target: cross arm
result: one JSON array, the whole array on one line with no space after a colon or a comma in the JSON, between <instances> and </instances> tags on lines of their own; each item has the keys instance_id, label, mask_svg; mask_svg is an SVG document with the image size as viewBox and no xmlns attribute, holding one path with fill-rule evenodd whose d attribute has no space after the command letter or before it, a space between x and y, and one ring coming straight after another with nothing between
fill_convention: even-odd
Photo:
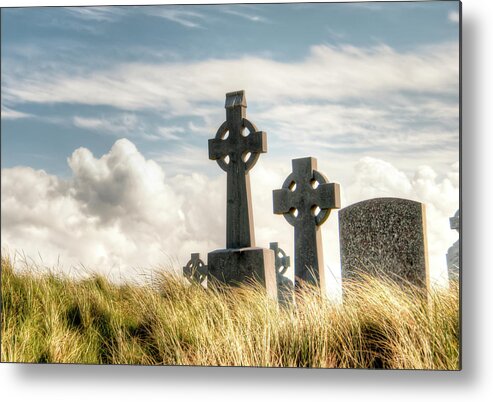
<instances>
[{"instance_id":1,"label":"cross arm","mask_svg":"<svg viewBox=\"0 0 493 402\"><path fill-rule=\"evenodd\" d=\"M340 187L338 183L323 183L325 184L320 184L316 191L316 199L318 206L322 209L338 209L341 207L340 198Z\"/></svg>"},{"instance_id":2,"label":"cross arm","mask_svg":"<svg viewBox=\"0 0 493 402\"><path fill-rule=\"evenodd\" d=\"M208 143L209 153L209 159L214 160L220 159L227 155L228 153L227 145L227 141L220 139L215 138L213 139L209 139Z\"/></svg>"},{"instance_id":3,"label":"cross arm","mask_svg":"<svg viewBox=\"0 0 493 402\"><path fill-rule=\"evenodd\" d=\"M291 199L291 191L288 189L279 189L273 191L273 208L274 214L283 214L289 212L292 206Z\"/></svg>"},{"instance_id":4,"label":"cross arm","mask_svg":"<svg viewBox=\"0 0 493 402\"><path fill-rule=\"evenodd\" d=\"M247 151L254 153L267 153L267 137L266 132L260 131L258 132L254 132L245 137L243 137Z\"/></svg>"}]
</instances>

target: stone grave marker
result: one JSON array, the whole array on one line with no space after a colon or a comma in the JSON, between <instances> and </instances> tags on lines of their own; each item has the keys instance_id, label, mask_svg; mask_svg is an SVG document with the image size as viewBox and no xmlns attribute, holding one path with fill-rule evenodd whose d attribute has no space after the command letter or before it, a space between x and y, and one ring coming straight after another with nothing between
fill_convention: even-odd
<instances>
[{"instance_id":1,"label":"stone grave marker","mask_svg":"<svg viewBox=\"0 0 493 402\"><path fill-rule=\"evenodd\" d=\"M447 256L447 261L448 275L449 281L453 280L458 282L460 274L460 241L458 240L448 249ZM450 218L450 228L457 230L460 236L460 212L461 211L457 210L454 216Z\"/></svg>"},{"instance_id":2,"label":"stone grave marker","mask_svg":"<svg viewBox=\"0 0 493 402\"><path fill-rule=\"evenodd\" d=\"M267 137L265 132L258 131L254 124L246 118L246 109L247 105L244 91L237 91L226 94L226 120L219 128L214 138L209 140L209 159L215 160L218 164L227 174L226 249L216 250L208 254L208 275L217 280L232 285L244 283L251 279L255 279L266 286L268 296L277 297L275 262L274 252L269 249L255 247L255 241L251 194L249 172L257 161L261 153L267 152Z\"/></svg>"},{"instance_id":3,"label":"stone grave marker","mask_svg":"<svg viewBox=\"0 0 493 402\"><path fill-rule=\"evenodd\" d=\"M317 159L310 157L292 160L293 171L285 180L281 189L273 190L273 209L275 214L282 214L287 221L294 227L295 237L295 286L299 287L303 281L320 286L325 290L325 281L322 243L320 226L329 216L331 209L340 208L340 194L339 183L329 183L326 177L317 170Z\"/></svg>"},{"instance_id":4,"label":"stone grave marker","mask_svg":"<svg viewBox=\"0 0 493 402\"><path fill-rule=\"evenodd\" d=\"M271 242L269 246L274 251L275 257L276 276L279 302L282 304L288 304L293 301L294 289L294 285L292 281L284 275L290 266L290 257L286 255L283 249L279 248L278 243L276 242Z\"/></svg>"},{"instance_id":5,"label":"stone grave marker","mask_svg":"<svg viewBox=\"0 0 493 402\"><path fill-rule=\"evenodd\" d=\"M397 198L377 198L356 203L339 211L339 222L340 250L343 280L357 277L361 273L379 276L385 276L403 285L413 285L423 289L429 290L429 274L427 250L426 228L425 205L415 201Z\"/></svg>"},{"instance_id":6,"label":"stone grave marker","mask_svg":"<svg viewBox=\"0 0 493 402\"><path fill-rule=\"evenodd\" d=\"M207 267L205 263L200 259L200 253L192 253L191 258L188 262L183 268L183 275L191 282L196 282L200 284L203 284L207 277Z\"/></svg>"}]
</instances>

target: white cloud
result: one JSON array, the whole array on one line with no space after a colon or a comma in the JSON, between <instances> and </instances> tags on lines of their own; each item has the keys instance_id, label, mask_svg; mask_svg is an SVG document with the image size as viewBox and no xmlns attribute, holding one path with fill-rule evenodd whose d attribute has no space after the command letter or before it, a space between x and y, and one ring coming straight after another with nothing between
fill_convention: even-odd
<instances>
[{"instance_id":1,"label":"white cloud","mask_svg":"<svg viewBox=\"0 0 493 402\"><path fill-rule=\"evenodd\" d=\"M460 17L459 12L455 11L450 11L448 15L448 20L452 22L458 23L460 21Z\"/></svg>"},{"instance_id":2,"label":"white cloud","mask_svg":"<svg viewBox=\"0 0 493 402\"><path fill-rule=\"evenodd\" d=\"M65 8L71 15L86 21L91 21L102 22L106 23L115 21L121 17L123 13L123 9L120 7L108 7L99 6L95 7L67 7Z\"/></svg>"},{"instance_id":3,"label":"white cloud","mask_svg":"<svg viewBox=\"0 0 493 402\"><path fill-rule=\"evenodd\" d=\"M306 59L294 62L278 62L266 57L246 56L240 59L213 59L191 63L173 62L157 64L136 63L120 65L110 70L93 71L86 74L62 74L46 76L42 73L16 77L6 76L3 94L11 103L32 102L63 102L110 106L138 113L143 110L156 112L163 118L199 117L202 121L184 123L184 132L177 131L176 127L128 126L118 117L74 117L74 124L93 130L107 130L111 133L122 133L128 137L138 135L150 141L177 140L183 136L197 135L211 137L224 117L222 106L225 92L244 88L251 103L249 113L285 153L287 149L295 149L304 154L317 148L318 157L335 158L338 167L345 175L349 153L355 158L369 154L387 160L407 173L416 166L416 160L433 161L433 167L439 171L458 158L458 45L454 43L423 47L410 52L398 52L384 45L370 48L314 46Z\"/></svg>"},{"instance_id":4,"label":"white cloud","mask_svg":"<svg viewBox=\"0 0 493 402\"><path fill-rule=\"evenodd\" d=\"M157 128L158 135L164 139L176 141L176 140L180 140L181 138L180 134L183 134L185 130L183 127L177 126L161 126Z\"/></svg>"},{"instance_id":5,"label":"white cloud","mask_svg":"<svg viewBox=\"0 0 493 402\"><path fill-rule=\"evenodd\" d=\"M205 16L197 12L184 9L180 8L170 7L165 6L163 7L151 7L147 8L148 14L149 15L166 19L173 22L177 23L188 28L202 28L198 21L203 20Z\"/></svg>"},{"instance_id":6,"label":"white cloud","mask_svg":"<svg viewBox=\"0 0 493 402\"><path fill-rule=\"evenodd\" d=\"M126 277L136 275L133 269L172 265L176 269L185 264L191 252L201 252L204 258L209 251L225 247L226 175L218 168L215 178L208 178L196 168L194 173L169 175L155 161L145 158L129 140L117 140L108 153L97 158L86 148L78 148L68 160L72 173L72 178L62 179L42 171L24 167L2 169L2 245L14 249L22 249L32 258L40 253L46 265L55 265L59 257L65 269L82 265L117 277L120 273ZM457 233L449 229L448 219L458 207L458 164L454 164L447 175L440 177L428 166L419 167L412 175L406 174L383 160L366 157L357 162L349 179L341 180L331 172L331 161L319 160L319 170L329 175L329 179L340 183L343 191L343 207L367 198L388 196L409 198L426 203L427 212L431 274L436 278L445 272L445 252L457 238ZM292 167L288 159L274 159L263 155L251 173L252 193L257 245L268 248L269 242L276 241L292 256L293 247L293 231L286 221L272 212L272 190L280 187ZM329 287L334 288L340 277L337 213L333 212L323 227L325 262L334 275L327 273ZM206 155L189 153L185 149L182 155L173 154L162 156L172 165L173 157L199 159L210 165ZM166 167L166 160L160 160L161 164Z\"/></svg>"},{"instance_id":7,"label":"white cloud","mask_svg":"<svg viewBox=\"0 0 493 402\"><path fill-rule=\"evenodd\" d=\"M1 118L4 119L17 119L33 117L31 114L26 113L14 110L3 105L1 107Z\"/></svg>"},{"instance_id":8,"label":"white cloud","mask_svg":"<svg viewBox=\"0 0 493 402\"><path fill-rule=\"evenodd\" d=\"M143 157L131 142L123 139L117 141L109 152L100 158L94 157L90 151L84 148L77 149L68 160L74 177L67 180L25 167L2 169L2 246L22 250L31 257L42 255L45 265L54 265L59 257L66 270L82 265L106 273L111 270L113 275L133 275L136 267L148 268L159 264L166 265L172 261L175 268L180 266L191 252L214 249L224 242L221 221L222 216L218 214L204 214L202 208L208 211L221 210L225 192L219 180L212 181L200 174L168 178L156 163ZM211 192L208 196L204 196L205 189Z\"/></svg>"},{"instance_id":9,"label":"white cloud","mask_svg":"<svg viewBox=\"0 0 493 402\"><path fill-rule=\"evenodd\" d=\"M256 99L262 99L265 105L276 105L281 101L285 104L292 102L319 101L332 102L350 99L371 99L391 93L407 92L419 94L447 94L456 95L458 91L458 43L449 43L435 46L424 47L412 52L398 52L387 46L360 48L349 46L334 47L322 45L312 47L308 57L298 62L280 62L265 58L248 56L238 59L213 59L200 62L151 64L136 63L121 65L110 70L92 71L84 75L45 74L41 71L29 76L5 77L4 96L12 102L58 103L63 102L98 105L107 105L127 110L152 109L165 112L170 115L196 115L210 112L210 108L203 109L200 105L213 99L221 99L227 91L243 88Z\"/></svg>"},{"instance_id":10,"label":"white cloud","mask_svg":"<svg viewBox=\"0 0 493 402\"><path fill-rule=\"evenodd\" d=\"M401 151L404 144L409 148L413 146L421 147L423 152L438 147L444 149L444 145L458 149L458 105L428 100L414 99L395 99L389 95L384 103L377 102L345 105L339 104L303 104L299 103L275 106L255 115L275 126L275 131L283 141L326 148L343 150L350 148L354 151L373 149ZM416 122L425 120L427 124L420 127L415 125ZM450 129L443 129L443 125L448 125Z\"/></svg>"},{"instance_id":11,"label":"white cloud","mask_svg":"<svg viewBox=\"0 0 493 402\"><path fill-rule=\"evenodd\" d=\"M248 11L253 9L245 5L238 5L234 8L222 7L220 10L225 13L248 20L248 21L265 23L269 21L266 18L256 14L254 14Z\"/></svg>"},{"instance_id":12,"label":"white cloud","mask_svg":"<svg viewBox=\"0 0 493 402\"><path fill-rule=\"evenodd\" d=\"M118 134L135 132L138 126L138 119L136 115L129 113L127 113L109 117L91 117L73 116L73 124L77 127L99 132L104 133L109 133Z\"/></svg>"}]
</instances>

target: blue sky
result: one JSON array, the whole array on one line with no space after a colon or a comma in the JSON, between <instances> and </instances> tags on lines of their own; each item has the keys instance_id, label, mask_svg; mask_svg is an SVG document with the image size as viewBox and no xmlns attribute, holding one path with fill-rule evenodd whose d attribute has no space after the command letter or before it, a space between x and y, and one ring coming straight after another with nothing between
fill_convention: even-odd
<instances>
[{"instance_id":1,"label":"blue sky","mask_svg":"<svg viewBox=\"0 0 493 402\"><path fill-rule=\"evenodd\" d=\"M119 250L141 249L151 231L163 254L183 262L186 253L221 247L225 233L221 190L226 182L218 166L207 159L207 143L224 119L224 92L246 89L249 119L268 134L269 151L251 173L258 235L263 247L279 235L290 250L292 241L282 218L271 216L270 191L279 187L290 168L291 157L317 156L321 170L343 187L344 205L375 196L404 196L428 203L431 216L429 239L436 262L456 237L446 221L458 207L459 120L458 51L459 31L457 1L387 3L232 5L50 8L15 8L2 10L2 127L2 218L21 215L27 198L50 197L56 191L61 208L89 229L101 258L86 263L120 266ZM62 224L54 228L25 217L14 220L18 226L9 231L2 221L2 234L6 235L9 246L49 255L66 255L67 265L87 258L76 246L87 234L76 235ZM101 177L118 182L114 160L136 154L135 170L145 176L126 170L125 192L161 187L163 200L172 196L182 204L169 204L170 213L159 225L142 227L142 237L128 234L133 222L123 220L116 211L129 216L141 203L110 192ZM335 213L327 229L329 265L337 265ZM218 194L216 204L187 205L186 195L196 191L199 199L212 190ZM177 244L166 248L165 225L182 225ZM208 221L190 215L194 208L213 208L218 212ZM46 182L50 189L16 185L23 182ZM62 240L69 231L74 247L64 247ZM158 255L141 264L163 264ZM141 184L150 176L165 183ZM164 214L157 205L154 214ZM125 201L136 208L125 209Z\"/></svg>"}]
</instances>

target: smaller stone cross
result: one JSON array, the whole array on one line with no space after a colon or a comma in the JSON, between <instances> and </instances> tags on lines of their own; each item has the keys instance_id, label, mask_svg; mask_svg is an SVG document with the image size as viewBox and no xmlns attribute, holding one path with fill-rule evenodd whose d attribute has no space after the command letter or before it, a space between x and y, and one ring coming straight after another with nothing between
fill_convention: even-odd
<instances>
[{"instance_id":1,"label":"smaller stone cross","mask_svg":"<svg viewBox=\"0 0 493 402\"><path fill-rule=\"evenodd\" d=\"M191 258L187 264L183 268L183 275L192 282L196 282L202 284L207 277L207 267L204 263L200 258L200 253L192 253Z\"/></svg>"},{"instance_id":2,"label":"smaller stone cross","mask_svg":"<svg viewBox=\"0 0 493 402\"><path fill-rule=\"evenodd\" d=\"M275 265L277 273L278 276L282 276L286 272L290 265L290 257L286 255L286 254L283 249L279 248L278 243L276 242L271 242L269 246L270 249L274 251L275 257Z\"/></svg>"},{"instance_id":3,"label":"smaller stone cross","mask_svg":"<svg viewBox=\"0 0 493 402\"><path fill-rule=\"evenodd\" d=\"M289 223L294 226L295 234L295 286L299 287L302 281L317 285L325 290L325 281L323 259L323 252L321 239L320 226L329 216L331 209L340 209L340 194L339 183L329 183L326 177L317 171L317 159L310 157L292 160L293 172L286 178L281 189L273 191L273 208L275 214L282 214Z\"/></svg>"},{"instance_id":4,"label":"smaller stone cross","mask_svg":"<svg viewBox=\"0 0 493 402\"><path fill-rule=\"evenodd\" d=\"M277 283L278 297L279 303L282 305L287 305L293 302L293 295L294 286L292 281L284 275L290 266L290 257L286 255L283 249L279 248L278 243L276 242L270 242L270 249L274 251L275 257L276 279Z\"/></svg>"}]
</instances>

